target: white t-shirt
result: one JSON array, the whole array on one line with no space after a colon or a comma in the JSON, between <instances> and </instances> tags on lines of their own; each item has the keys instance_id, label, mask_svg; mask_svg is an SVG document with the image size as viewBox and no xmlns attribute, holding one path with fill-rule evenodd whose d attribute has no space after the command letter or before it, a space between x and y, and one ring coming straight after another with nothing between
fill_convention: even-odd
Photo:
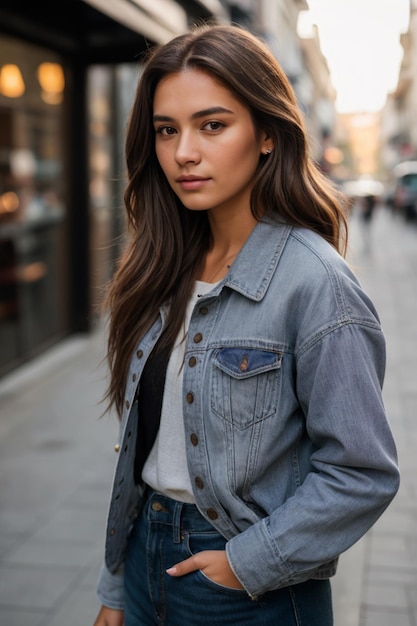
<instances>
[{"instance_id":1,"label":"white t-shirt","mask_svg":"<svg viewBox=\"0 0 417 626\"><path fill-rule=\"evenodd\" d=\"M142 478L151 488L176 500L189 503L194 503L194 499L188 469L186 457L184 425L183 416L183 393L182 389L186 336L192 312L199 297L212 290L215 285L197 280L187 307L183 327L177 338L167 366L165 383L159 430L154 444L142 471Z\"/></svg>"}]
</instances>

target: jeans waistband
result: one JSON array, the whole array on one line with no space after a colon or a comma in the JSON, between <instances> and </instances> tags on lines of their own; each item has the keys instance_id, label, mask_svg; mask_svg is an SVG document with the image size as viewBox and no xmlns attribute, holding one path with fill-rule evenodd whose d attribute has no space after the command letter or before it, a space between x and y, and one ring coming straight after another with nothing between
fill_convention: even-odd
<instances>
[{"instance_id":1,"label":"jeans waistband","mask_svg":"<svg viewBox=\"0 0 417 626\"><path fill-rule=\"evenodd\" d=\"M174 542L179 542L183 533L217 532L211 524L202 516L195 504L180 502L160 493L150 490L144 509L149 523L163 524L172 527L172 530Z\"/></svg>"}]
</instances>

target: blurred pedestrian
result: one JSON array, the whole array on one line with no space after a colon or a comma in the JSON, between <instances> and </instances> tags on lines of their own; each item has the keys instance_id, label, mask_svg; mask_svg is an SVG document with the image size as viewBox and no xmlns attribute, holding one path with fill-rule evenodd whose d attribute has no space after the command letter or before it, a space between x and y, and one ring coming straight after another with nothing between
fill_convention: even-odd
<instances>
[{"instance_id":1,"label":"blurred pedestrian","mask_svg":"<svg viewBox=\"0 0 417 626\"><path fill-rule=\"evenodd\" d=\"M293 90L278 63L262 42L238 26L201 26L153 51L143 69L129 121L126 143L128 178L125 200L130 227L130 242L112 282L107 301L110 313L108 351L111 376L107 398L120 414L120 446L108 516L105 559L96 590L102 605L95 626L295 625L329 626L333 623L330 578L336 571L338 556L360 538L382 514L399 488L396 450L381 397L386 346L376 310L344 260L346 223L343 200L311 161L307 137Z\"/></svg>"},{"instance_id":2,"label":"blurred pedestrian","mask_svg":"<svg viewBox=\"0 0 417 626\"><path fill-rule=\"evenodd\" d=\"M364 251L368 254L371 250L371 226L377 201L376 197L372 194L367 194L361 198L360 209L360 216L362 224L362 231L364 247Z\"/></svg>"}]
</instances>

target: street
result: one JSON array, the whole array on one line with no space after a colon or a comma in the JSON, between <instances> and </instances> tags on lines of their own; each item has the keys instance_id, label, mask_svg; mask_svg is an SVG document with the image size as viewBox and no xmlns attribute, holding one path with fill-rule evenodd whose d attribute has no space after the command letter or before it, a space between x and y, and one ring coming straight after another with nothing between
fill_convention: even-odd
<instances>
[{"instance_id":1,"label":"street","mask_svg":"<svg viewBox=\"0 0 417 626\"><path fill-rule=\"evenodd\" d=\"M99 324L94 334L70 337L0 381L0 625L5 626L92 626L98 607L95 595L95 584L102 557L106 512L115 455L113 447L117 437L117 422L114 416L100 416L105 407L99 403L105 387L104 330ZM398 447L402 479L400 490L390 507L366 536L341 557L339 570L333 582L335 613L335 626L417 626L417 390L417 226L407 223L388 209L378 207L366 237L356 211L351 218L351 239L349 261L378 309L387 341L388 359L384 398Z\"/></svg>"}]
</instances>

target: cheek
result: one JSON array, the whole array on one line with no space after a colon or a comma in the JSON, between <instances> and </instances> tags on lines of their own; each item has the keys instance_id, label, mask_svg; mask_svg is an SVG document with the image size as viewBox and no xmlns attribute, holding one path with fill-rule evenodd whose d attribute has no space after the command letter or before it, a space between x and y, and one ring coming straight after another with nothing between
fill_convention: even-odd
<instances>
[{"instance_id":1,"label":"cheek","mask_svg":"<svg viewBox=\"0 0 417 626\"><path fill-rule=\"evenodd\" d=\"M247 163L248 165L255 162L258 162L260 154L260 147L256 138L246 131L246 139L243 135L245 131L242 131L235 139L235 141L231 142L226 146L220 158L234 164L239 163Z\"/></svg>"},{"instance_id":2,"label":"cheek","mask_svg":"<svg viewBox=\"0 0 417 626\"><path fill-rule=\"evenodd\" d=\"M156 147L155 150L156 156L160 166L167 177L169 173L169 171L170 160L166 148L164 151L164 149L160 147Z\"/></svg>"}]
</instances>

